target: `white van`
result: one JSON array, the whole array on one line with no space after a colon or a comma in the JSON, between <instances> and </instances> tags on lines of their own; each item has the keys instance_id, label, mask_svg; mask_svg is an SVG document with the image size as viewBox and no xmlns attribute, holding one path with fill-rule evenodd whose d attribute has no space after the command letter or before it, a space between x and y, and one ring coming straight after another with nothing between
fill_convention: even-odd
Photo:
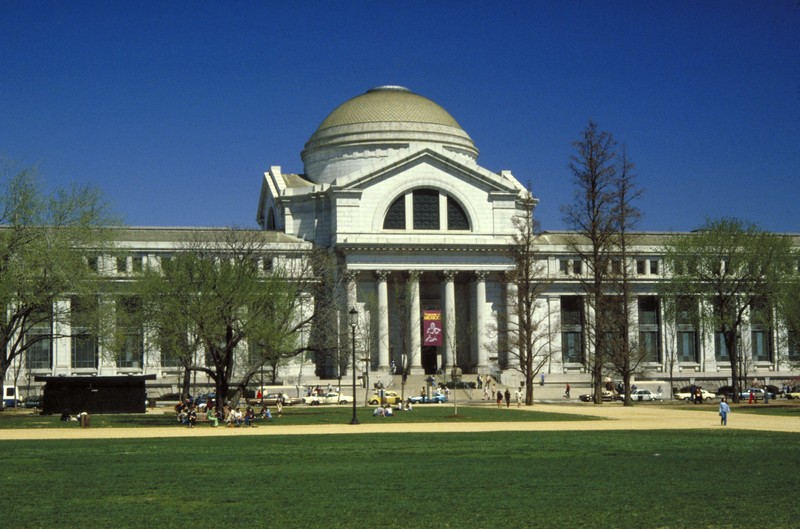
<instances>
[{"instance_id":1,"label":"white van","mask_svg":"<svg viewBox=\"0 0 800 529\"><path fill-rule=\"evenodd\" d=\"M19 399L18 398L19 394L17 386L8 385L4 385L2 398L3 402L3 407L6 408L17 407L19 403Z\"/></svg>"}]
</instances>

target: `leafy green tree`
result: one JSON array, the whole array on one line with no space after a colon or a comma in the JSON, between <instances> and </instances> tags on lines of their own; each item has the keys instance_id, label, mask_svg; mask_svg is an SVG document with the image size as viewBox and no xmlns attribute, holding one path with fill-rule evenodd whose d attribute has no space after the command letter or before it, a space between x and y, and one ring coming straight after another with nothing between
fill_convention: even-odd
<instances>
[{"instance_id":1,"label":"leafy green tree","mask_svg":"<svg viewBox=\"0 0 800 529\"><path fill-rule=\"evenodd\" d=\"M280 359L292 358L313 346L299 342L301 330L306 330L328 315L330 307L316 303L313 310L304 311L309 296L325 300L321 290L329 286L318 280L320 267L329 266L330 258L327 253L301 248L282 248L279 255L269 248L271 233L230 229L199 235L182 244L171 259L163 261L160 270L147 270L137 285L147 329L156 346L178 356L189 371L206 374L215 384L218 407L227 402L237 403L250 381L264 365L277 365Z\"/></svg>"},{"instance_id":2,"label":"leafy green tree","mask_svg":"<svg viewBox=\"0 0 800 529\"><path fill-rule=\"evenodd\" d=\"M111 248L109 226L116 223L98 188L76 185L69 189L60 189L50 193L44 191L36 169L17 170L13 164L5 163L0 169L3 189L0 195L0 305L4 310L0 323L0 379L4 380L10 367L41 342L65 335L58 329L69 328L57 324L66 322L69 317L69 303L57 303L66 297L97 296L100 256Z\"/></svg>"},{"instance_id":3,"label":"leafy green tree","mask_svg":"<svg viewBox=\"0 0 800 529\"><path fill-rule=\"evenodd\" d=\"M706 221L704 225L692 233L672 236L669 243L664 249L665 265L670 278L664 285L662 295L677 299L688 296L700 299L698 315L705 328L720 333L730 361L734 400L738 402L743 380L742 362L746 360L738 339L743 324L751 315L769 313L760 308L774 306L781 300L781 296L796 264L790 238L765 231L750 223L732 217ZM758 323L772 324L771 320Z\"/></svg>"}]
</instances>

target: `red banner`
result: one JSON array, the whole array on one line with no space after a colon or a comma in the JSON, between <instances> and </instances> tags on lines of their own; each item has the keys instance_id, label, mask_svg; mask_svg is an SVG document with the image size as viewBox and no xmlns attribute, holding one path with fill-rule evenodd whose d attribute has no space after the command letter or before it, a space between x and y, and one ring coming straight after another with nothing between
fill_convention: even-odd
<instances>
[{"instance_id":1,"label":"red banner","mask_svg":"<svg viewBox=\"0 0 800 529\"><path fill-rule=\"evenodd\" d=\"M443 333L441 315L441 311L425 310L423 313L423 346L441 346L443 343Z\"/></svg>"}]
</instances>

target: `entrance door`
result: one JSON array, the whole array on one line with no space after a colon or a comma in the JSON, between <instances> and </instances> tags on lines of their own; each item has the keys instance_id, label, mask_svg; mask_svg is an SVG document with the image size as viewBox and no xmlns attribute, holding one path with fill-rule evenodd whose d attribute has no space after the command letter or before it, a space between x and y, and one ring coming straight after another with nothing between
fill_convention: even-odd
<instances>
[{"instance_id":1,"label":"entrance door","mask_svg":"<svg viewBox=\"0 0 800 529\"><path fill-rule=\"evenodd\" d=\"M436 374L437 368L437 346L422 346L422 356L421 363L424 370L425 374Z\"/></svg>"}]
</instances>

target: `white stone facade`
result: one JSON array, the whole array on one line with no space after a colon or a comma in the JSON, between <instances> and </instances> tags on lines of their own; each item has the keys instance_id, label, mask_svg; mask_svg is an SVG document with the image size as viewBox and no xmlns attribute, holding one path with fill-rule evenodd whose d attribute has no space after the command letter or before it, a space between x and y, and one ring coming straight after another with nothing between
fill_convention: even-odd
<instances>
[{"instance_id":1,"label":"white stone facade","mask_svg":"<svg viewBox=\"0 0 800 529\"><path fill-rule=\"evenodd\" d=\"M529 193L509 171L494 172L478 165L478 151L465 131L436 103L400 87L380 87L348 101L332 112L309 140L302 154L305 174L287 174L274 165L264 174L256 217L262 229L272 234L272 247L323 247L335 253L347 275L342 315L354 306L360 313L359 356L369 358L369 369L388 376L392 365L409 367L411 374L436 373L455 364L466 373L492 373L506 383L516 384L514 352L509 352L508 337L492 329L514 317L507 310L514 291L503 279L514 267L506 251L515 231L512 220L522 210ZM638 330L656 343L654 356L637 375L639 379L666 380L671 365L678 386L704 380L711 387L727 382L731 367L717 354L713 332L707 329L688 330L665 320L656 296L657 284L664 279L659 253L667 233L637 234L631 265L636 271L635 286L645 322L639 322ZM552 283L538 307L547 323L547 362L543 370L550 382L588 383L586 321L592 314L583 313L577 323L560 324L580 293L581 264L567 246L568 232L548 232L542 237L540 251ZM147 348L142 364L121 367L100 355L95 367L74 367L70 338L53 340L51 360L22 373L65 375L133 373L157 374L157 386L177 387L178 368L161 365L159 352ZM184 231L173 228L133 228L120 231L119 246L131 253L122 264L109 257L100 264L110 274L124 275L141 266L157 266L161 257L177 250ZM793 375L782 359L787 356L785 330L768 330L768 339L746 327L742 341L744 356L754 358L748 372L767 383L785 381ZM285 384L314 384L318 375L335 375L313 358L304 356L281 368ZM441 310L445 338L442 347L424 347L419 337L422 310ZM754 337L769 348L765 356L750 355ZM684 346L682 357L671 363L679 338Z\"/></svg>"}]
</instances>

